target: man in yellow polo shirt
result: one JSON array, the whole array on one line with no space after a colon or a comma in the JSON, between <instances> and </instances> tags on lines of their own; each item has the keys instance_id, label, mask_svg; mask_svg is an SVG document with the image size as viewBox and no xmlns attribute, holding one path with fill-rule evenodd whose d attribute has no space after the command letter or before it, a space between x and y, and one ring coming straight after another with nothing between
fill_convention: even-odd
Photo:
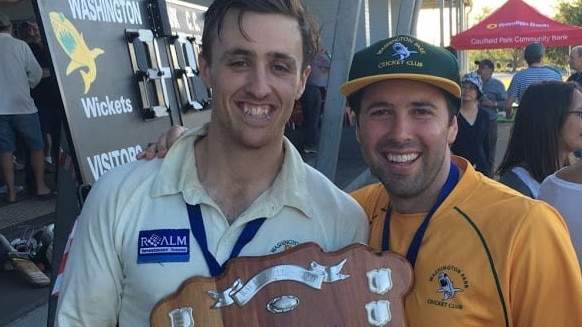
<instances>
[{"instance_id":1,"label":"man in yellow polo shirt","mask_svg":"<svg viewBox=\"0 0 582 327\"><path fill-rule=\"evenodd\" d=\"M376 43L356 53L353 59L348 82L340 88L357 116L356 136L361 145L364 159L381 182L356 191L352 194L364 208L371 223L370 245L379 250L391 250L406 256L414 268L414 286L405 299L405 312L410 327L485 326L582 326L582 277L576 256L564 221L554 209L545 203L527 198L475 171L467 160L452 155L449 146L455 139L458 127L456 117L460 105L461 89L457 60L445 50L408 36L397 36Z\"/></svg>"}]
</instances>

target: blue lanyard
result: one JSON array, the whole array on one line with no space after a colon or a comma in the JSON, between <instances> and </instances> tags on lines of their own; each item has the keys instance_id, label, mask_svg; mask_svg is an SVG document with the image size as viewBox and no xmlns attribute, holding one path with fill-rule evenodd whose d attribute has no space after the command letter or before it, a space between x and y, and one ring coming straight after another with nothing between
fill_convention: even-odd
<instances>
[{"instance_id":1,"label":"blue lanyard","mask_svg":"<svg viewBox=\"0 0 582 327\"><path fill-rule=\"evenodd\" d=\"M459 169L451 160L450 170L446 182L439 193L435 202L414 235L406 255L407 259L414 268L422 240L428 226L428 224L434 213L437 209L451 192L457 184L460 174ZM391 205L389 205L384 222L382 248L383 251L389 250L390 224Z\"/></svg>"},{"instance_id":2,"label":"blue lanyard","mask_svg":"<svg viewBox=\"0 0 582 327\"><path fill-rule=\"evenodd\" d=\"M211 276L216 276L222 273L227 261L222 265L219 264L214 256L209 252L207 241L204 224L199 203L195 206L187 204L189 219L192 232L200 247L210 271ZM229 258L230 259L238 256L243 247L250 242L266 219L264 217L253 220L247 223L241 234L235 244Z\"/></svg>"}]
</instances>

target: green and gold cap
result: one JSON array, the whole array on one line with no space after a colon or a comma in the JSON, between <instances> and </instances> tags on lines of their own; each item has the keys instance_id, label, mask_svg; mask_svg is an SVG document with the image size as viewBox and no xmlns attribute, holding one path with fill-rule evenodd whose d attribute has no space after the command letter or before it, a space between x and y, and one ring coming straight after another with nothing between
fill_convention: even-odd
<instances>
[{"instance_id":1,"label":"green and gold cap","mask_svg":"<svg viewBox=\"0 0 582 327\"><path fill-rule=\"evenodd\" d=\"M412 80L427 83L443 89L458 98L461 98L461 86L458 62L450 52L443 48L432 45L407 35L400 35L377 42L355 54L350 69L348 81L341 86L340 90L343 95L347 96L373 83L390 79L401 79Z\"/></svg>"}]
</instances>

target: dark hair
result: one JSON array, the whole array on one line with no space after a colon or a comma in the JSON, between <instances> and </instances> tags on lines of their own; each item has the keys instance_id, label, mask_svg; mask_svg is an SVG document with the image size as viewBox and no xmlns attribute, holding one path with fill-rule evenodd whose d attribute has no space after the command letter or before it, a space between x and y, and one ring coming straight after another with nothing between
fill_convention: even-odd
<instances>
[{"instance_id":1,"label":"dark hair","mask_svg":"<svg viewBox=\"0 0 582 327\"><path fill-rule=\"evenodd\" d=\"M452 120L453 117L457 115L460 109L461 104L461 100L450 93L442 89L438 88L441 93L445 99L447 107L449 114L449 120ZM360 124L359 123L359 116L361 108L361 103L364 91L368 88L365 87L351 94L347 97L347 101L350 109L354 111L356 118L356 123Z\"/></svg>"},{"instance_id":2,"label":"dark hair","mask_svg":"<svg viewBox=\"0 0 582 327\"><path fill-rule=\"evenodd\" d=\"M531 84L526 90L520 102L515 118L507 148L503 159L497 171L500 175L516 166L521 166L527 170L533 178L539 182L568 163L561 161L559 150L560 133L567 118L567 112L572 106L574 92L581 89L576 82L548 81Z\"/></svg>"},{"instance_id":3,"label":"dark hair","mask_svg":"<svg viewBox=\"0 0 582 327\"><path fill-rule=\"evenodd\" d=\"M539 54L541 55L538 55L530 57L526 57L525 59L528 66L533 64L536 63L540 63L542 60L543 54Z\"/></svg>"},{"instance_id":4,"label":"dark hair","mask_svg":"<svg viewBox=\"0 0 582 327\"><path fill-rule=\"evenodd\" d=\"M214 0L206 12L202 40L202 54L207 61L211 64L211 50L212 40L215 36L220 38L224 18L229 10L238 10L238 23L241 33L248 39L242 28L242 21L243 15L247 12L251 12L265 14L277 14L287 16L297 20L301 33L303 45L303 56L302 69L305 69L312 60L319 46L319 29L314 17L303 5L299 0Z\"/></svg>"},{"instance_id":5,"label":"dark hair","mask_svg":"<svg viewBox=\"0 0 582 327\"><path fill-rule=\"evenodd\" d=\"M25 21L20 24L18 32L18 36L22 39L27 42L30 41L30 37L28 33L30 29L36 25L38 27L37 23L33 21Z\"/></svg>"},{"instance_id":6,"label":"dark hair","mask_svg":"<svg viewBox=\"0 0 582 327\"><path fill-rule=\"evenodd\" d=\"M450 46L446 46L445 49L451 53L457 60L458 58L458 54L456 48L452 47L454 46L448 45Z\"/></svg>"}]
</instances>

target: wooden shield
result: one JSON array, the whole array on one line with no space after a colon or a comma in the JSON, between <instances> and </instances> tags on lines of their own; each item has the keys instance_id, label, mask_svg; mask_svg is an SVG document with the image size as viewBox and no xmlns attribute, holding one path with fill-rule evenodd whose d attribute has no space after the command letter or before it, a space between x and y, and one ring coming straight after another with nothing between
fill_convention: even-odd
<instances>
[{"instance_id":1,"label":"wooden shield","mask_svg":"<svg viewBox=\"0 0 582 327\"><path fill-rule=\"evenodd\" d=\"M282 253L258 257L241 257L230 260L224 273L217 277L194 277L185 281L176 292L157 303L153 309L150 317L151 327L223 327L246 326L333 326L352 327L375 326L406 326L402 299L412 286L412 268L405 258L392 252L377 253L365 244L354 244L334 252L324 252L316 243L305 243Z\"/></svg>"}]
</instances>

